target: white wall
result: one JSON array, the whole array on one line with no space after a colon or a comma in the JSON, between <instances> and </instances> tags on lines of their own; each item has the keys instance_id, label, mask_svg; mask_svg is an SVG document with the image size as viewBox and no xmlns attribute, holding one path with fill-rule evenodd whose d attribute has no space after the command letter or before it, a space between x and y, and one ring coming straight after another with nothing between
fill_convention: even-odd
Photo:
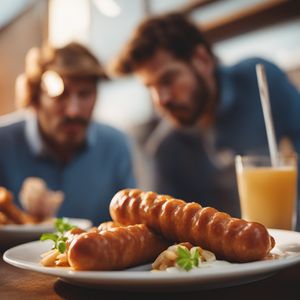
<instances>
[{"instance_id":1,"label":"white wall","mask_svg":"<svg viewBox=\"0 0 300 300\"><path fill-rule=\"evenodd\" d=\"M4 26L17 15L33 2L33 0L1 0L0 7L0 28Z\"/></svg>"},{"instance_id":2,"label":"white wall","mask_svg":"<svg viewBox=\"0 0 300 300\"><path fill-rule=\"evenodd\" d=\"M223 61L224 63L229 64L233 63L247 56L261 56L272 60L286 70L294 69L296 67L300 67L300 18L295 20L279 24L260 30L256 31L234 38L218 43L214 47L217 54Z\"/></svg>"},{"instance_id":3,"label":"white wall","mask_svg":"<svg viewBox=\"0 0 300 300\"><path fill-rule=\"evenodd\" d=\"M95 109L95 118L103 120L113 125L123 129L132 125L141 123L151 117L152 113L152 105L149 98L147 90L133 77L118 79L108 83L103 83L100 87L100 91L99 100ZM119 16L113 18L103 15L91 1L91 20L90 43L91 47L98 55L103 62L107 64L118 54L122 46L128 39L132 31L144 17L144 10L143 1L139 0L119 0L115 2L121 7L121 12Z\"/></svg>"}]
</instances>

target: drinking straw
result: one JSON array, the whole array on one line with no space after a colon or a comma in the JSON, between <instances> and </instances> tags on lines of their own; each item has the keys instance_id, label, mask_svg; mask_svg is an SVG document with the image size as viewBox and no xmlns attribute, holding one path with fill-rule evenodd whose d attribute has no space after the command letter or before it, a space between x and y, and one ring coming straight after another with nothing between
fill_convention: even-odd
<instances>
[{"instance_id":1,"label":"drinking straw","mask_svg":"<svg viewBox=\"0 0 300 300\"><path fill-rule=\"evenodd\" d=\"M268 85L265 70L263 65L261 64L257 64L256 67L256 72L257 76L260 95L264 118L266 129L269 148L271 158L271 162L272 166L274 166L278 165L277 158L278 160L277 152L278 154L277 146L272 117L269 96Z\"/></svg>"}]
</instances>

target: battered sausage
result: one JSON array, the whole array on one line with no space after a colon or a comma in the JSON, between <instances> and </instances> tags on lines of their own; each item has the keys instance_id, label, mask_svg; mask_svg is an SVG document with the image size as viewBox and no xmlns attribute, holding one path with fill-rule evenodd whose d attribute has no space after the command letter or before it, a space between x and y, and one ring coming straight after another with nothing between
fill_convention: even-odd
<instances>
[{"instance_id":1,"label":"battered sausage","mask_svg":"<svg viewBox=\"0 0 300 300\"><path fill-rule=\"evenodd\" d=\"M234 262L246 262L259 260L265 257L275 245L275 241L269 234L264 225L254 222L248 222L244 220L236 218L232 218L229 214L222 212L210 207L203 207L197 203L187 203L182 200L175 199L167 195L159 195L153 192L146 192L136 189L126 189L118 192L113 198L110 204L110 212L112 219L116 222L126 225L143 223L167 239L177 242L188 242L213 252L220 259L224 259Z\"/></svg>"},{"instance_id":2,"label":"battered sausage","mask_svg":"<svg viewBox=\"0 0 300 300\"><path fill-rule=\"evenodd\" d=\"M103 231L108 230L112 228L120 227L121 226L125 226L120 224L119 224L115 222L109 221L105 222L104 222L100 224L99 225L97 228L98 231Z\"/></svg>"},{"instance_id":3,"label":"battered sausage","mask_svg":"<svg viewBox=\"0 0 300 300\"><path fill-rule=\"evenodd\" d=\"M14 223L16 224L35 223L36 221L33 217L27 214L20 209L15 205L13 203L13 197L12 193L5 188L4 187L0 187L0 211L10 220Z\"/></svg>"},{"instance_id":4,"label":"battered sausage","mask_svg":"<svg viewBox=\"0 0 300 300\"><path fill-rule=\"evenodd\" d=\"M76 270L118 270L123 269L140 264L146 263L154 260L161 252L167 248L170 244L150 231L145 224L140 224L138 225L112 228L104 231L83 233L73 239L68 250L68 261L71 267Z\"/></svg>"},{"instance_id":5,"label":"battered sausage","mask_svg":"<svg viewBox=\"0 0 300 300\"><path fill-rule=\"evenodd\" d=\"M13 223L5 214L0 211L0 225L12 224Z\"/></svg>"}]
</instances>

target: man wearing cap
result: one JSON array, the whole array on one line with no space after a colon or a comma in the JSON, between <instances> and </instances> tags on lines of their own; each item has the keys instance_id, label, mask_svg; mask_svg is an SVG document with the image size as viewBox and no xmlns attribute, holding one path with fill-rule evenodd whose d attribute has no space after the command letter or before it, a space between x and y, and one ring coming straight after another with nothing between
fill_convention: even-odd
<instances>
[{"instance_id":1,"label":"man wearing cap","mask_svg":"<svg viewBox=\"0 0 300 300\"><path fill-rule=\"evenodd\" d=\"M27 108L21 111L0 118L0 186L4 186L14 194L16 203L20 203L19 194L25 179L29 177L38 177L45 181L49 189L62 191L64 195L64 200L58 212L58 216L85 218L91 219L95 225L109 219L109 203L113 195L120 189L135 186L128 141L122 133L111 127L91 120L93 109L96 102L97 90L97 83L107 78L98 60L88 49L77 43L71 43L61 48L56 48L46 45L41 48L32 48L27 54L24 74L19 76L16 83L16 98L18 105Z\"/></svg>"}]
</instances>

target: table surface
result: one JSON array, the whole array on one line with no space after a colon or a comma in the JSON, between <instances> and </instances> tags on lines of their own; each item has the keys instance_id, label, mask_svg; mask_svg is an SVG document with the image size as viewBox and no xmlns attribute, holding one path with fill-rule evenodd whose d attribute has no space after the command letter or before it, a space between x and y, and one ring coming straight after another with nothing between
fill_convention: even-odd
<instances>
[{"instance_id":1,"label":"table surface","mask_svg":"<svg viewBox=\"0 0 300 300\"><path fill-rule=\"evenodd\" d=\"M285 299L294 299L295 295L300 295L300 264L281 271L274 275L266 279L242 285L231 287L207 290L203 290L195 292L179 292L167 293L151 292L129 292L109 290L104 290L93 288L80 287L66 283L55 277L20 269L5 263L2 258L1 251L0 270L0 299L21 299L23 300L28 299L32 300L39 299L45 300L50 299L108 299L106 300L115 299L121 300L128 299L140 299L142 300L160 298L173 300L183 297L187 299L241 299L245 300L249 299L253 300L257 296L261 299L278 299L278 297L285 297Z\"/></svg>"}]
</instances>

